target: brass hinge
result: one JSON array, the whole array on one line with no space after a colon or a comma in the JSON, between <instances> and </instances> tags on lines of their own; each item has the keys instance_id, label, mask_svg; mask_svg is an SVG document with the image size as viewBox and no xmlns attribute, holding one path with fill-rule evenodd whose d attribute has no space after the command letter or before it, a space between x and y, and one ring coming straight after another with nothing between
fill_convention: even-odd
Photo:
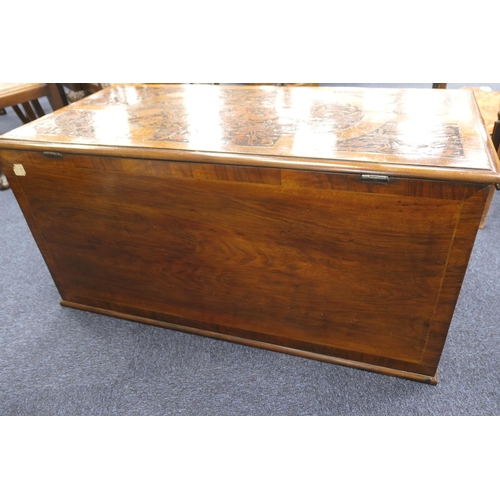
<instances>
[{"instance_id":1,"label":"brass hinge","mask_svg":"<svg viewBox=\"0 0 500 500\"><path fill-rule=\"evenodd\" d=\"M364 174L363 174L361 176L361 181L364 182L368 182L384 184L388 184L389 180L389 177L385 175Z\"/></svg>"}]
</instances>

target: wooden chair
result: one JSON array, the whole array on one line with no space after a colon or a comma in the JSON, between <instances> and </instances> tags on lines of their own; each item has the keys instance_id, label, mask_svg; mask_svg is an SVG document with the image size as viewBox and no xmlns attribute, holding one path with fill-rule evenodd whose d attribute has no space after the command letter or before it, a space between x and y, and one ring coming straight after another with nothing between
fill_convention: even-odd
<instances>
[{"instance_id":1,"label":"wooden chair","mask_svg":"<svg viewBox=\"0 0 500 500\"><path fill-rule=\"evenodd\" d=\"M47 97L53 110L58 109L68 104L67 100L61 86L54 83L11 83L7 84L0 84L0 109L11 106L24 124L37 119L45 114L38 100L43 97ZM24 112L21 110L20 106L23 108Z\"/></svg>"}]
</instances>

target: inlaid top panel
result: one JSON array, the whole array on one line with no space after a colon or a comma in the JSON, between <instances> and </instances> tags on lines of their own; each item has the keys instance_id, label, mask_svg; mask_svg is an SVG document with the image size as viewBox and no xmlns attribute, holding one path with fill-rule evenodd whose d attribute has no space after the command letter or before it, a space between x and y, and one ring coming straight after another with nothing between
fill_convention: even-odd
<instances>
[{"instance_id":1,"label":"inlaid top panel","mask_svg":"<svg viewBox=\"0 0 500 500\"><path fill-rule=\"evenodd\" d=\"M481 170L496 170L495 161L488 149L487 136L471 92L463 90L344 88L338 87L217 86L213 85L139 85L116 85L4 135L0 141L23 141L58 144L205 152L223 156L227 154L262 155L267 157L304 158L338 161L352 161L415 166Z\"/></svg>"}]
</instances>

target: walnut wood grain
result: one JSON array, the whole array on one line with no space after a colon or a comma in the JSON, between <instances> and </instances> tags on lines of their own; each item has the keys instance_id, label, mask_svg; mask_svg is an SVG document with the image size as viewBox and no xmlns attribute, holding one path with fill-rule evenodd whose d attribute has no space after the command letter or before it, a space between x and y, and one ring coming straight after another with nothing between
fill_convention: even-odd
<instances>
[{"instance_id":1,"label":"walnut wood grain","mask_svg":"<svg viewBox=\"0 0 500 500\"><path fill-rule=\"evenodd\" d=\"M149 318L185 327L317 354L392 370L416 373L427 379L436 376L439 346L443 345L451 317L436 321L436 304L440 299L455 239L462 225L464 201L484 192L484 185L393 179L389 185L362 183L360 176L214 165L73 156L51 159L39 153L3 152L3 159L21 161L27 176L16 177L16 193L30 202L26 215L65 302ZM454 260L454 267L466 265L477 224L468 225L469 247ZM463 278L464 269L455 276L449 296L458 297L457 279ZM436 332L429 343L430 328L437 323ZM446 304L454 302L446 295Z\"/></svg>"}]
</instances>

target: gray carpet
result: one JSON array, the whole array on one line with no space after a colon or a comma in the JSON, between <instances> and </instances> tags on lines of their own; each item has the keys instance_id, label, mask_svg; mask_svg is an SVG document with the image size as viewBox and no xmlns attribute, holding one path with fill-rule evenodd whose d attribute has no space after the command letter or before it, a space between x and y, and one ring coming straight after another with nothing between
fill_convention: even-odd
<instances>
[{"instance_id":1,"label":"gray carpet","mask_svg":"<svg viewBox=\"0 0 500 500\"><path fill-rule=\"evenodd\" d=\"M500 330L498 316L500 309L500 196L495 197L486 228L479 232L439 369L439 384L435 387L390 377L125 321L60 307L60 298L11 191L0 192L1 233L0 254L0 415L460 415L500 415ZM0 116L0 134L19 124L11 108L6 116Z\"/></svg>"}]
</instances>

